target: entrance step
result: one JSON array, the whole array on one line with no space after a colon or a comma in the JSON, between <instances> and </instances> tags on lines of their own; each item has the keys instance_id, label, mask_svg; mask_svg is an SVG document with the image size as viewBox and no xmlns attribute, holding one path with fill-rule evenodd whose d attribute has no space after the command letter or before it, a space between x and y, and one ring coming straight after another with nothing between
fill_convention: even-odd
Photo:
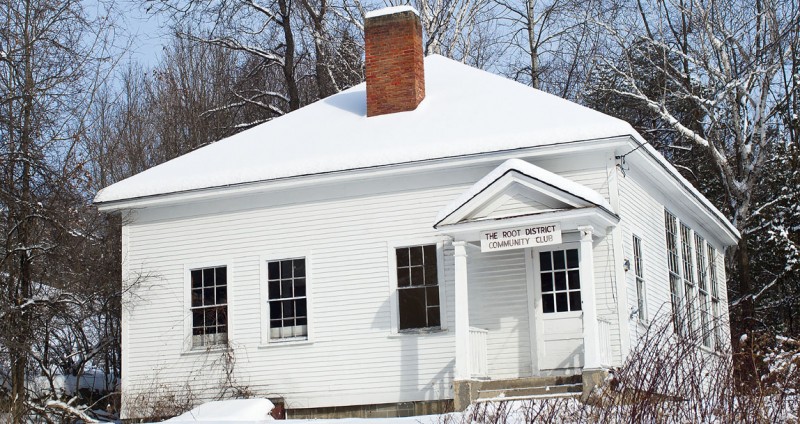
<instances>
[{"instance_id":1,"label":"entrance step","mask_svg":"<svg viewBox=\"0 0 800 424\"><path fill-rule=\"evenodd\" d=\"M551 376L504 380L492 380L483 382L477 392L478 397L477 401L522 399L539 398L580 395L583 389L582 378L579 374L578 376Z\"/></svg>"}]
</instances>

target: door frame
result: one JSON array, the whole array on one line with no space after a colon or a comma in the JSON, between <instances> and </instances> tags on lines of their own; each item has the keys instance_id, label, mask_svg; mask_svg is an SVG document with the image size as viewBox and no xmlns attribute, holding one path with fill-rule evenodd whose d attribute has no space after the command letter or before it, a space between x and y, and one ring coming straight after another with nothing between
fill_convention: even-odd
<instances>
[{"instance_id":1,"label":"door frame","mask_svg":"<svg viewBox=\"0 0 800 424\"><path fill-rule=\"evenodd\" d=\"M528 312L530 336L530 350L533 374L537 375L544 371L548 371L553 368L542 369L541 360L545 355L544 326L545 322L541 299L541 289L540 266L537 256L539 252L572 249L578 249L579 261L580 265L580 246L575 237L564 237L562 243L558 244L525 249ZM569 317L582 318L584 310L579 311L560 312L560 317Z\"/></svg>"}]
</instances>

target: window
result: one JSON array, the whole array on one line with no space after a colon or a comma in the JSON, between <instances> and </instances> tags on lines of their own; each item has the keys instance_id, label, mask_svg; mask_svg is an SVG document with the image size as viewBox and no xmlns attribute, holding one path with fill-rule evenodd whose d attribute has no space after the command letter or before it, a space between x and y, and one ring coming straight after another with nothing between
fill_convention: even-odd
<instances>
[{"instance_id":1,"label":"window","mask_svg":"<svg viewBox=\"0 0 800 424\"><path fill-rule=\"evenodd\" d=\"M306 264L305 258L293 258L267 262L267 302L269 313L269 339L274 340L279 340L307 338L308 334L308 321L306 283Z\"/></svg>"},{"instance_id":2,"label":"window","mask_svg":"<svg viewBox=\"0 0 800 424\"><path fill-rule=\"evenodd\" d=\"M437 253L437 246L433 244L421 246L400 247L395 249L396 261L397 289L397 296L399 316L399 330L441 327Z\"/></svg>"},{"instance_id":3,"label":"window","mask_svg":"<svg viewBox=\"0 0 800 424\"><path fill-rule=\"evenodd\" d=\"M543 313L549 313L573 311L581 311L580 279L578 253L577 249L562 250L541 252L539 254Z\"/></svg>"},{"instance_id":4,"label":"window","mask_svg":"<svg viewBox=\"0 0 800 424\"><path fill-rule=\"evenodd\" d=\"M720 321L721 319L720 300L717 276L716 259L716 250L710 245L708 245L709 276L711 288L711 298L714 332L714 343L717 350L722 349L722 330Z\"/></svg>"},{"instance_id":5,"label":"window","mask_svg":"<svg viewBox=\"0 0 800 424\"><path fill-rule=\"evenodd\" d=\"M227 266L220 266L190 270L191 286L192 343L193 347L207 346L226 343L228 330L227 325Z\"/></svg>"},{"instance_id":6,"label":"window","mask_svg":"<svg viewBox=\"0 0 800 424\"><path fill-rule=\"evenodd\" d=\"M643 263L642 254L641 239L634 235L633 238L633 245L634 267L636 282L637 303L638 311L638 317L640 321L646 321L647 319L645 292L645 283L643 271Z\"/></svg>"},{"instance_id":7,"label":"window","mask_svg":"<svg viewBox=\"0 0 800 424\"><path fill-rule=\"evenodd\" d=\"M678 245L677 222L676 217L665 210L665 220L666 238L668 262L670 290L674 329L677 334L683 334L683 323L681 310L682 300L683 301L680 272L680 266L678 254Z\"/></svg>"},{"instance_id":8,"label":"window","mask_svg":"<svg viewBox=\"0 0 800 424\"><path fill-rule=\"evenodd\" d=\"M709 312L708 280L707 276L706 259L706 255L704 247L705 243L704 239L695 233L696 260L698 283L698 296L700 304L700 318L702 335L702 342L704 346L711 347L710 317Z\"/></svg>"},{"instance_id":9,"label":"window","mask_svg":"<svg viewBox=\"0 0 800 424\"><path fill-rule=\"evenodd\" d=\"M693 262L693 256L691 230L683 224L681 224L681 239L682 251L683 277L685 289L684 292L684 300L686 307L686 325L691 334L694 328L695 312L694 304L695 292L695 278Z\"/></svg>"}]
</instances>

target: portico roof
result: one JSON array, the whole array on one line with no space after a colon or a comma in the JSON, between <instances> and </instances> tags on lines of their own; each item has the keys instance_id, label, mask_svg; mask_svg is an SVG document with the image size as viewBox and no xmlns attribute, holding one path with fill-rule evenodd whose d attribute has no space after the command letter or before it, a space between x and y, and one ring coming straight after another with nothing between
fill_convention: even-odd
<instances>
[{"instance_id":1,"label":"portico roof","mask_svg":"<svg viewBox=\"0 0 800 424\"><path fill-rule=\"evenodd\" d=\"M510 158L474 184L439 212L434 227L445 232L456 230L475 231L488 226L527 224L535 224L551 221L565 222L567 228L582 225L595 225L604 229L617 223L619 218L604 197L592 189L522 160Z\"/></svg>"}]
</instances>

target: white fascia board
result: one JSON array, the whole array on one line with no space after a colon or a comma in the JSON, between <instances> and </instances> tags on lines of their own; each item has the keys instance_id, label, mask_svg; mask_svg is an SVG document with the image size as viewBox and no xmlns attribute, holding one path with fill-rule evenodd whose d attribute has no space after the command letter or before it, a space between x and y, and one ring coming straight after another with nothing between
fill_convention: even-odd
<instances>
[{"instance_id":1,"label":"white fascia board","mask_svg":"<svg viewBox=\"0 0 800 424\"><path fill-rule=\"evenodd\" d=\"M485 219L440 226L436 228L439 233L450 236L456 240L471 241L479 240L480 232L522 226L533 226L548 223L559 222L563 231L577 231L578 227L588 225L593 226L598 235L605 235L619 223L619 217L600 207L588 207L586 208L574 209L497 219Z\"/></svg>"},{"instance_id":2,"label":"white fascia board","mask_svg":"<svg viewBox=\"0 0 800 424\"><path fill-rule=\"evenodd\" d=\"M642 146L645 140L638 140L631 137L630 142L633 149L638 149L633 154L649 163L653 170L652 174L648 173L649 181L662 190L665 195L673 193L681 193L688 204L703 215L705 222L713 223L715 228L709 228L725 246L736 245L741 236L737 228L706 198L684 178L672 164L659 154L649 145Z\"/></svg>"},{"instance_id":3,"label":"white fascia board","mask_svg":"<svg viewBox=\"0 0 800 424\"><path fill-rule=\"evenodd\" d=\"M127 199L108 202L94 203L100 212L114 212L129 209L135 209L239 196L254 193L268 192L273 190L329 183L371 179L375 177L397 175L461 167L515 158L529 158L565 155L590 151L612 150L629 145L629 135L601 139L579 140L557 144L452 157L448 157L403 163L345 170L318 174L302 175L277 179L245 183Z\"/></svg>"}]
</instances>

